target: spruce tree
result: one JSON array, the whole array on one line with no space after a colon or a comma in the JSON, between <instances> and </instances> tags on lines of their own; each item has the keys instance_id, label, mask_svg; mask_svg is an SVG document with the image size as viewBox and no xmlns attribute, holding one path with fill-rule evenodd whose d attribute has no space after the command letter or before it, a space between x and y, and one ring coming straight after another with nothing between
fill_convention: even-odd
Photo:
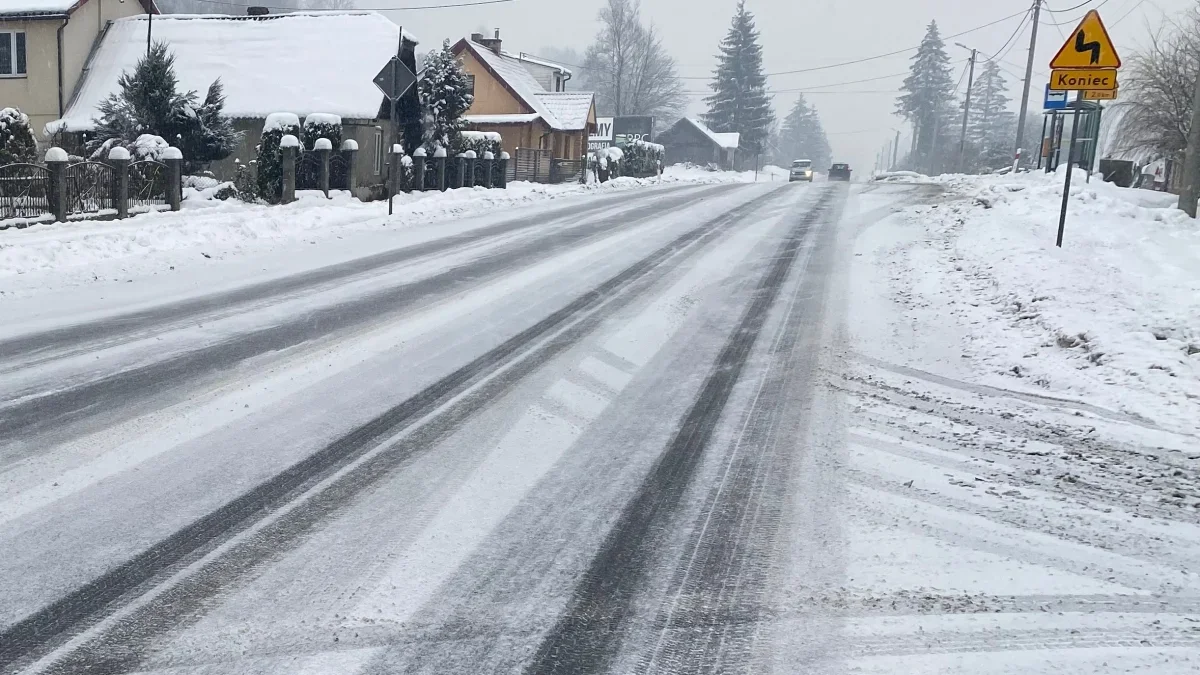
<instances>
[{"instance_id":1,"label":"spruce tree","mask_svg":"<svg viewBox=\"0 0 1200 675\"><path fill-rule=\"evenodd\" d=\"M801 94L784 122L779 138L779 147L785 162L796 159L811 159L815 168L823 168L829 165L832 155L830 146L817 112Z\"/></svg>"},{"instance_id":2,"label":"spruce tree","mask_svg":"<svg viewBox=\"0 0 1200 675\"><path fill-rule=\"evenodd\" d=\"M1015 140L1016 116L1009 110L1010 100L1007 94L1007 83L998 64L990 60L984 62L975 89L978 95L973 95L972 108L968 117L968 139L978 154L976 169L995 168L1008 164L1011 160L1011 148Z\"/></svg>"},{"instance_id":3,"label":"spruce tree","mask_svg":"<svg viewBox=\"0 0 1200 675\"><path fill-rule=\"evenodd\" d=\"M459 133L466 127L463 117L474 101L467 75L459 58L452 50L450 42L445 40L441 49L430 53L426 58L424 74L418 85L422 111L424 134L423 140L427 150L431 155L437 145L448 149L458 142Z\"/></svg>"},{"instance_id":4,"label":"spruce tree","mask_svg":"<svg viewBox=\"0 0 1200 675\"><path fill-rule=\"evenodd\" d=\"M31 163L36 161L37 157L36 143L31 130L28 116L16 108L1 108L0 113L0 165L15 163Z\"/></svg>"},{"instance_id":5,"label":"spruce tree","mask_svg":"<svg viewBox=\"0 0 1200 675\"><path fill-rule=\"evenodd\" d=\"M957 143L949 143L948 126L953 117L953 94L954 84L947 55L935 21L929 24L926 34L913 58L909 76L904 81L901 88L902 94L897 100L896 113L912 124L917 142L916 157L910 158L911 163L932 173L942 164L934 154L949 156L957 152Z\"/></svg>"},{"instance_id":6,"label":"spruce tree","mask_svg":"<svg viewBox=\"0 0 1200 675\"><path fill-rule=\"evenodd\" d=\"M740 151L754 156L764 150L775 119L766 85L762 61L762 50L753 16L745 7L744 0L740 0L728 34L721 44L714 81L709 85L715 94L705 99L709 109L702 119L714 131L724 133L736 132L741 134Z\"/></svg>"}]
</instances>

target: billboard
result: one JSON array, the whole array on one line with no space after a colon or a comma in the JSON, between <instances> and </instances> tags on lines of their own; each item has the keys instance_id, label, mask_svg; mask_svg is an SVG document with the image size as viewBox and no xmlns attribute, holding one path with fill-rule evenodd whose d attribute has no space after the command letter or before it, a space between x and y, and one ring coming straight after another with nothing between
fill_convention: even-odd
<instances>
[{"instance_id":1,"label":"billboard","mask_svg":"<svg viewBox=\"0 0 1200 675\"><path fill-rule=\"evenodd\" d=\"M654 120L653 116L623 116L621 117L605 117L597 118L597 131L589 137L588 148L589 152L594 152L615 145L619 147L623 146L635 139L652 142Z\"/></svg>"}]
</instances>

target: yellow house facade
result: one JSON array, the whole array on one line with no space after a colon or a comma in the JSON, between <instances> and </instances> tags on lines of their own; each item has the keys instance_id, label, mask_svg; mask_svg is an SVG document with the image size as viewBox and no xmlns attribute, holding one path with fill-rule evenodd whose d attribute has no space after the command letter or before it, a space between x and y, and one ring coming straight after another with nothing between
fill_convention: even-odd
<instances>
[{"instance_id":1,"label":"yellow house facade","mask_svg":"<svg viewBox=\"0 0 1200 675\"><path fill-rule=\"evenodd\" d=\"M109 21L135 15L159 12L151 0L21 0L6 9L0 4L0 107L16 107L29 116L34 136L44 146L43 130L46 124L61 117L78 85L89 56Z\"/></svg>"}]
</instances>

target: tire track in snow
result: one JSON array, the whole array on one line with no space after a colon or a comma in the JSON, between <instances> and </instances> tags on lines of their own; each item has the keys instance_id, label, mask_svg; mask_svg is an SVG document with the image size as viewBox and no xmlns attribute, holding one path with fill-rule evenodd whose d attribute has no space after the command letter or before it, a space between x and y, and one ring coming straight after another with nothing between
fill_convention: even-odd
<instances>
[{"instance_id":1,"label":"tire track in snow","mask_svg":"<svg viewBox=\"0 0 1200 675\"><path fill-rule=\"evenodd\" d=\"M683 418L676 433L634 497L623 510L579 584L562 617L541 644L526 672L531 675L558 673L578 674L604 672L612 666L625 632L635 617L634 603L650 571L661 530L666 527L679 506L770 312L812 229L836 192L825 190L816 206L803 216L785 240L759 284L751 302L719 354L694 403ZM728 521L736 526L744 521L740 512ZM689 673L698 665L689 661Z\"/></svg>"},{"instance_id":2,"label":"tire track in snow","mask_svg":"<svg viewBox=\"0 0 1200 675\"><path fill-rule=\"evenodd\" d=\"M601 236L613 229L644 223L705 196L730 190L732 186L721 186L696 194L687 193L660 200L632 218L624 214L612 216L518 246L514 249L457 267L440 274L373 293L357 299L314 310L287 321L164 359L46 394L24 399L18 403L0 408L0 446L46 430L55 430L78 420L140 402L151 401L200 378L229 370L244 362L267 353L279 351L353 327L389 320L414 307L454 295L512 269L544 259L547 255L585 243L589 237Z\"/></svg>"},{"instance_id":3,"label":"tire track in snow","mask_svg":"<svg viewBox=\"0 0 1200 675\"><path fill-rule=\"evenodd\" d=\"M83 630L146 596L145 603L106 625L98 635L68 649L66 656L48 665L48 673L72 673L84 669L94 673L126 672L135 666L153 639L183 622L193 620L223 589L295 544L310 530L382 479L414 453L430 448L474 414L550 359L579 341L608 314L633 298L644 281L660 276L724 230L787 193L779 188L768 198L746 203L707 220L514 337L364 425L129 560L0 633L0 669L31 663ZM173 584L167 583L175 572L215 551L214 555ZM656 212L678 206L666 201ZM248 536L230 541L241 531Z\"/></svg>"}]
</instances>

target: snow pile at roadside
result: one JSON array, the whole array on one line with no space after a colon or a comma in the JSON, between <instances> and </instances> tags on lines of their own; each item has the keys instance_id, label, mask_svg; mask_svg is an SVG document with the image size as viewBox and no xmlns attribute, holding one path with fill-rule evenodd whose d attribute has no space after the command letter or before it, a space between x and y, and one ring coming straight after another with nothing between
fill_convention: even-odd
<instances>
[{"instance_id":1,"label":"snow pile at roadside","mask_svg":"<svg viewBox=\"0 0 1200 675\"><path fill-rule=\"evenodd\" d=\"M182 249L196 249L210 256L268 247L281 240L316 239L391 226L402 226L488 213L547 200L643 188L663 184L743 182L746 175L732 172L669 171L663 177L646 179L620 178L606 183L547 185L514 181L505 190L467 189L398 195L395 216L387 216L387 201L361 203L344 192L334 192L328 201L319 192L300 192L298 202L284 206L249 205L235 200L222 201L207 199L220 185L189 189L183 212L147 214L123 221L52 223L0 231L0 278L44 270L66 273L105 261L134 258Z\"/></svg>"},{"instance_id":2,"label":"snow pile at roadside","mask_svg":"<svg viewBox=\"0 0 1200 675\"><path fill-rule=\"evenodd\" d=\"M928 176L912 171L882 171L873 173L871 180L878 182L911 183L926 183L933 182Z\"/></svg>"},{"instance_id":3,"label":"snow pile at roadside","mask_svg":"<svg viewBox=\"0 0 1200 675\"><path fill-rule=\"evenodd\" d=\"M1200 431L1200 225L1172 206L1175 196L1121 188L1094 180L1089 185L1078 171L1073 180L1063 249L1055 248L1063 176L1033 173L1016 176L944 176L933 180L947 187L950 199L940 205L912 207L906 212L910 224L925 227L936 254L937 265L909 265L892 280L906 297L910 312L930 326L951 325L952 316L966 333L965 357L1010 387L1020 383L1035 389L1069 395L1113 409L1122 410L1189 433Z\"/></svg>"}]
</instances>

